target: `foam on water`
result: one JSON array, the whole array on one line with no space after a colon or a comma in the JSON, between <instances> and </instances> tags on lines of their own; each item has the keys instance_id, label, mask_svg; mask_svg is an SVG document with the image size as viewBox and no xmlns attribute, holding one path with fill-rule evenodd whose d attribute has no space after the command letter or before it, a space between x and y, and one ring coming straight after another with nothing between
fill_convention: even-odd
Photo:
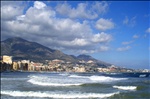
<instances>
[{"instance_id":1,"label":"foam on water","mask_svg":"<svg viewBox=\"0 0 150 99\"><path fill-rule=\"evenodd\" d=\"M97 93L77 93L73 92L63 93L46 92L42 92L38 91L40 92L30 91L1 91L1 94L7 95L15 97L38 97L42 98L46 97L51 98L58 98L56 99L61 98L68 99L72 99L81 98L79 99L88 98L105 98L110 97L116 94L119 94L119 92L109 93L99 93L101 94Z\"/></svg>"},{"instance_id":2,"label":"foam on water","mask_svg":"<svg viewBox=\"0 0 150 99\"><path fill-rule=\"evenodd\" d=\"M92 76L88 78L93 81L104 82L109 82L121 80L126 80L128 78L116 78L103 76Z\"/></svg>"},{"instance_id":3,"label":"foam on water","mask_svg":"<svg viewBox=\"0 0 150 99\"><path fill-rule=\"evenodd\" d=\"M82 81L76 80L76 81L73 79L68 79L68 77L59 76L55 77L49 76L51 77L48 77L44 76L46 77L41 76L37 76L33 75L34 76L29 76L30 79L26 82L29 82L36 85L45 86L78 86L84 84L85 81L83 81L81 80Z\"/></svg>"},{"instance_id":4,"label":"foam on water","mask_svg":"<svg viewBox=\"0 0 150 99\"><path fill-rule=\"evenodd\" d=\"M34 80L31 79L27 81L29 82L36 85L45 86L78 86L83 84L81 83L71 83L73 84L69 83L71 84L67 83L69 84L60 83L56 83L44 82L40 81L42 82Z\"/></svg>"},{"instance_id":5,"label":"foam on water","mask_svg":"<svg viewBox=\"0 0 150 99\"><path fill-rule=\"evenodd\" d=\"M71 75L68 77L75 78L90 78L87 76L81 76L75 75Z\"/></svg>"},{"instance_id":6,"label":"foam on water","mask_svg":"<svg viewBox=\"0 0 150 99\"><path fill-rule=\"evenodd\" d=\"M117 78L104 76L95 76L97 75L89 76L81 76L75 75L71 75L68 77L77 78L83 78L88 79L92 81L99 82L109 82L121 80L127 80L127 78Z\"/></svg>"},{"instance_id":7,"label":"foam on water","mask_svg":"<svg viewBox=\"0 0 150 99\"><path fill-rule=\"evenodd\" d=\"M31 78L35 79L33 78L38 79L42 79L40 78L44 79L48 79L49 77L48 76L40 75L30 75L27 77Z\"/></svg>"},{"instance_id":8,"label":"foam on water","mask_svg":"<svg viewBox=\"0 0 150 99\"><path fill-rule=\"evenodd\" d=\"M115 88L123 90L136 90L137 88L137 86L113 86L113 88Z\"/></svg>"},{"instance_id":9,"label":"foam on water","mask_svg":"<svg viewBox=\"0 0 150 99\"><path fill-rule=\"evenodd\" d=\"M27 82L37 85L46 86L77 86L89 83L98 83L111 82L120 80L124 80L128 78L115 78L103 76L86 76L70 75L66 76L58 75L54 77L55 76L47 75L32 75L28 76L29 78L29 80Z\"/></svg>"},{"instance_id":10,"label":"foam on water","mask_svg":"<svg viewBox=\"0 0 150 99\"><path fill-rule=\"evenodd\" d=\"M64 76L68 76L70 74L68 73L61 73L58 75Z\"/></svg>"},{"instance_id":11,"label":"foam on water","mask_svg":"<svg viewBox=\"0 0 150 99\"><path fill-rule=\"evenodd\" d=\"M140 77L146 77L146 74L142 74L140 75L138 76Z\"/></svg>"}]
</instances>

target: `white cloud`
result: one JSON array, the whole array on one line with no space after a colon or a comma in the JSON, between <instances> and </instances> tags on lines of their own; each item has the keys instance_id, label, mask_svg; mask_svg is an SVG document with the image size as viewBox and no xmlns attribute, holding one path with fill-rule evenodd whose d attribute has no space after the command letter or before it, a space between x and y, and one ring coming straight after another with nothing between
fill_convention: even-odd
<instances>
[{"instance_id":1,"label":"white cloud","mask_svg":"<svg viewBox=\"0 0 150 99\"><path fill-rule=\"evenodd\" d=\"M22 37L28 40L40 43L51 48L67 50L80 53L93 53L97 51L107 50L108 45L105 44L109 42L110 42L112 38L113 37L109 34L103 32L101 33L94 33L90 25L87 21L80 21L72 19L66 18L58 18L56 15L57 12L48 7L47 5L42 2L34 2L34 6L33 7L29 7L25 13L23 14L19 14L15 15L13 20L2 20L2 24L1 29L3 38L18 36L18 37ZM99 50L98 46L106 46L101 48L101 50Z\"/></svg>"},{"instance_id":2,"label":"white cloud","mask_svg":"<svg viewBox=\"0 0 150 99\"><path fill-rule=\"evenodd\" d=\"M87 40L82 38L83 39L79 39L77 38L70 43L73 44L75 46L85 46L89 44L90 44Z\"/></svg>"},{"instance_id":3,"label":"white cloud","mask_svg":"<svg viewBox=\"0 0 150 99\"><path fill-rule=\"evenodd\" d=\"M92 9L90 10L94 10L97 11L98 14L101 14L106 13L109 7L108 3L104 1L100 2L96 2L93 4L92 5Z\"/></svg>"},{"instance_id":4,"label":"white cloud","mask_svg":"<svg viewBox=\"0 0 150 99\"><path fill-rule=\"evenodd\" d=\"M127 42L122 42L123 45L127 45L133 43L133 41L125 41Z\"/></svg>"},{"instance_id":5,"label":"white cloud","mask_svg":"<svg viewBox=\"0 0 150 99\"><path fill-rule=\"evenodd\" d=\"M129 46L125 46L127 47L123 47L117 48L117 51L126 51L130 49L132 47Z\"/></svg>"},{"instance_id":6,"label":"white cloud","mask_svg":"<svg viewBox=\"0 0 150 99\"><path fill-rule=\"evenodd\" d=\"M21 16L17 16L17 20L24 20L25 16L26 15L19 15Z\"/></svg>"},{"instance_id":7,"label":"white cloud","mask_svg":"<svg viewBox=\"0 0 150 99\"><path fill-rule=\"evenodd\" d=\"M112 36L103 32L101 33L100 33L93 35L92 40L92 41L96 43L101 42L108 42L112 40Z\"/></svg>"},{"instance_id":8,"label":"white cloud","mask_svg":"<svg viewBox=\"0 0 150 99\"><path fill-rule=\"evenodd\" d=\"M75 40L69 41L62 41L58 43L61 43L61 45L68 46L68 47L72 47L77 46L75 47L79 46L78 47L82 46L80 47L84 46L83 47L91 44L90 43L88 40L81 38L82 39L78 38L73 39Z\"/></svg>"},{"instance_id":9,"label":"white cloud","mask_svg":"<svg viewBox=\"0 0 150 99\"><path fill-rule=\"evenodd\" d=\"M124 24L130 27L134 27L136 24L136 16L135 16L131 18L130 19L126 16L124 20L123 19L123 24Z\"/></svg>"},{"instance_id":10,"label":"white cloud","mask_svg":"<svg viewBox=\"0 0 150 99\"><path fill-rule=\"evenodd\" d=\"M16 18L16 16L21 15L23 12L23 7L17 5L20 5L22 3L18 2L4 1L2 1L1 4L1 20L12 20Z\"/></svg>"},{"instance_id":11,"label":"white cloud","mask_svg":"<svg viewBox=\"0 0 150 99\"><path fill-rule=\"evenodd\" d=\"M114 24L111 19L106 19L100 18L96 23L96 28L100 30L104 30L102 31L114 28Z\"/></svg>"},{"instance_id":12,"label":"white cloud","mask_svg":"<svg viewBox=\"0 0 150 99\"><path fill-rule=\"evenodd\" d=\"M104 1L102 2L95 2L90 4L86 3L80 3L75 7L73 7L66 2L62 4L58 4L56 8L56 10L59 14L70 17L71 18L82 18L93 19L97 18L100 14L104 14L107 10L108 9L108 5L106 1L105 3Z\"/></svg>"},{"instance_id":13,"label":"white cloud","mask_svg":"<svg viewBox=\"0 0 150 99\"><path fill-rule=\"evenodd\" d=\"M139 35L135 35L137 34L133 35L134 40L135 39L139 38Z\"/></svg>"},{"instance_id":14,"label":"white cloud","mask_svg":"<svg viewBox=\"0 0 150 99\"><path fill-rule=\"evenodd\" d=\"M82 49L84 50L79 50L75 53L82 54L89 54L97 52L97 50L88 50ZM73 52L74 52L74 51L73 50Z\"/></svg>"},{"instance_id":15,"label":"white cloud","mask_svg":"<svg viewBox=\"0 0 150 99\"><path fill-rule=\"evenodd\" d=\"M150 33L150 28L149 28L145 31L148 33Z\"/></svg>"},{"instance_id":16,"label":"white cloud","mask_svg":"<svg viewBox=\"0 0 150 99\"><path fill-rule=\"evenodd\" d=\"M46 3L45 5L44 3L39 1L35 1L34 3L34 7L38 9L42 9L42 8L46 7Z\"/></svg>"}]
</instances>

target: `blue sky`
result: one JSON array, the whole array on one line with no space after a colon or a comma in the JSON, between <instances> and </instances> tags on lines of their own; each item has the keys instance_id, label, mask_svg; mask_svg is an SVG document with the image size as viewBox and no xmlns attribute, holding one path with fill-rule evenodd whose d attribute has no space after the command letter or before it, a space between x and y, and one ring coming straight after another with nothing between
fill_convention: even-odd
<instances>
[{"instance_id":1,"label":"blue sky","mask_svg":"<svg viewBox=\"0 0 150 99\"><path fill-rule=\"evenodd\" d=\"M149 69L150 54L149 53L150 49L149 45L150 23L149 16L150 18L150 2L146 1L93 1L13 1L1 1L1 38L3 40L7 38L14 37L21 37L31 41L37 42L51 48L60 50L67 54L76 55L83 54L87 54L92 56L97 59L123 67L140 69L145 68Z\"/></svg>"}]
</instances>

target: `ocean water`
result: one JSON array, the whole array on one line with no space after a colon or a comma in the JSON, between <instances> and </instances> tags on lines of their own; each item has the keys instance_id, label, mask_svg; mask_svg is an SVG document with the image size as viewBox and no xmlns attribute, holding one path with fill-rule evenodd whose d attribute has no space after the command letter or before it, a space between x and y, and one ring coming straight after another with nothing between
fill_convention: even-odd
<instances>
[{"instance_id":1,"label":"ocean water","mask_svg":"<svg viewBox=\"0 0 150 99\"><path fill-rule=\"evenodd\" d=\"M126 77L120 76L122 77L114 76L113 77L101 75L100 73L58 73L38 72L10 72L8 73L1 73L1 99L150 99L150 77L143 78L133 77Z\"/></svg>"}]
</instances>

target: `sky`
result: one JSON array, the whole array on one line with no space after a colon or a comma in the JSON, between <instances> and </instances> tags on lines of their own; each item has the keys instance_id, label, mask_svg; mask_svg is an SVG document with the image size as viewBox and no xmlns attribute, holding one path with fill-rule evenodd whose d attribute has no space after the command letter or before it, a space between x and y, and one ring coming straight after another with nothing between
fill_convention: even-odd
<instances>
[{"instance_id":1,"label":"sky","mask_svg":"<svg viewBox=\"0 0 150 99\"><path fill-rule=\"evenodd\" d=\"M20 37L33 42L37 42L41 44L50 48L60 50L66 54L73 55L85 54L90 55L95 58L115 65L117 66L136 69L150 69L150 39L149 41L150 33L150 1L1 1L1 40L13 37Z\"/></svg>"}]
</instances>

